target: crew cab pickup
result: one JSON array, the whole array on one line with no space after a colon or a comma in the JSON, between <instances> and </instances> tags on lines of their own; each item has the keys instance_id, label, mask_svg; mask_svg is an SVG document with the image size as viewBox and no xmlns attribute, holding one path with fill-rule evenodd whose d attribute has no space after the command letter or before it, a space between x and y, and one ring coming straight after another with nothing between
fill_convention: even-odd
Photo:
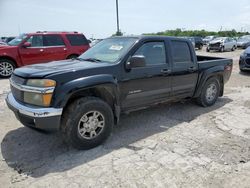
<instances>
[{"instance_id":1,"label":"crew cab pickup","mask_svg":"<svg viewBox=\"0 0 250 188\"><path fill-rule=\"evenodd\" d=\"M42 32L30 33L22 34L9 42L5 45L0 46L0 77L8 77L11 75L15 68L27 65L42 63L46 63L51 61L69 59L77 57L90 48L87 40L83 34L76 32L46 32Z\"/></svg>"},{"instance_id":2,"label":"crew cab pickup","mask_svg":"<svg viewBox=\"0 0 250 188\"><path fill-rule=\"evenodd\" d=\"M60 130L64 139L70 144L79 149L87 149L92 148L100 144L107 139L111 132L114 124L118 124L121 113L126 113L148 107L156 104L174 101L184 99L196 99L199 104L205 107L213 105L216 101L218 97L223 95L224 85L229 79L232 71L232 60L228 59L202 56L196 56L192 43L186 39L170 37L150 36L140 36L136 37L114 37L106 39L100 42L76 59L66 60L42 64L32 65L16 69L10 80L11 90L6 99L8 106L15 114L18 120L26 126L46 130Z\"/></svg>"}]
</instances>

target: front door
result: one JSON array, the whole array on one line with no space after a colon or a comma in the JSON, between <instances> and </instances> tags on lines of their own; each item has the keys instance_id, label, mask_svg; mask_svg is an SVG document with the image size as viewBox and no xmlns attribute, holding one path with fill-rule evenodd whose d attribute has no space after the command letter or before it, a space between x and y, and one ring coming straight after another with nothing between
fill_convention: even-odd
<instances>
[{"instance_id":1,"label":"front door","mask_svg":"<svg viewBox=\"0 0 250 188\"><path fill-rule=\"evenodd\" d=\"M148 105L157 102L161 100L167 99L170 94L171 90L170 77L170 66L167 60L166 55L165 41L158 41L154 42L147 42L142 45L133 55L144 55L146 62L146 67L134 68L129 72L125 72L123 76L123 80L121 84L122 102L122 110L128 110L131 108L135 108Z\"/></svg>"},{"instance_id":2,"label":"front door","mask_svg":"<svg viewBox=\"0 0 250 188\"><path fill-rule=\"evenodd\" d=\"M30 47L26 47L20 46L19 52L20 54L20 56L24 65L28 65L37 63L41 63L46 62L46 56L44 51L43 42L43 36L41 35L32 35L34 36L30 36L26 41L31 43L31 45Z\"/></svg>"}]
</instances>

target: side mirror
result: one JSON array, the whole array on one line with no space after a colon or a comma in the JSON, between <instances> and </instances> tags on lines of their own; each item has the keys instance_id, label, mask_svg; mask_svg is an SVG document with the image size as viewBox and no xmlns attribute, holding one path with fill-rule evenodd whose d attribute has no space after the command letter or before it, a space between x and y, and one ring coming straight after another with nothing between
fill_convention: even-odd
<instances>
[{"instance_id":1,"label":"side mirror","mask_svg":"<svg viewBox=\"0 0 250 188\"><path fill-rule=\"evenodd\" d=\"M130 57L131 58L127 61L126 65L126 69L131 70L129 69L140 67L145 67L146 65L145 57L142 55L137 55Z\"/></svg>"},{"instance_id":2,"label":"side mirror","mask_svg":"<svg viewBox=\"0 0 250 188\"><path fill-rule=\"evenodd\" d=\"M23 45L24 49L25 48L31 47L31 43L29 42L25 42Z\"/></svg>"}]
</instances>

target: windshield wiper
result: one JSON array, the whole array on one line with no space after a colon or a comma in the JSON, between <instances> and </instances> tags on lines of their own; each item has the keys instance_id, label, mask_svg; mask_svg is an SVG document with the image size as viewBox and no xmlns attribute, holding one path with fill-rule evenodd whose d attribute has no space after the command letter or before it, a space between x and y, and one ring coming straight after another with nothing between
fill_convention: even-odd
<instances>
[{"instance_id":1,"label":"windshield wiper","mask_svg":"<svg viewBox=\"0 0 250 188\"><path fill-rule=\"evenodd\" d=\"M79 58L84 61L97 62L102 62L102 60L95 58L87 58L85 59Z\"/></svg>"}]
</instances>

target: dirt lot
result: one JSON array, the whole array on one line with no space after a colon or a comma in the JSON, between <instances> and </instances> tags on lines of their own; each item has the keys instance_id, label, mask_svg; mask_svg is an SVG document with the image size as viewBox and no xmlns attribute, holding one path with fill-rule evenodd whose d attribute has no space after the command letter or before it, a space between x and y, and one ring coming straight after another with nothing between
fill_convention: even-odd
<instances>
[{"instance_id":1,"label":"dirt lot","mask_svg":"<svg viewBox=\"0 0 250 188\"><path fill-rule=\"evenodd\" d=\"M200 107L190 101L186 102L158 106L151 109L136 112L121 118L121 122L115 129L112 136L104 145L88 151L79 151L66 147L62 142L59 134L43 134L24 127L16 120L13 114L7 109L4 99L9 89L7 80L0 80L0 138L1 144L0 167L0 187L132 187L250 187L250 79L250 74L240 74L238 68L238 58L242 51L238 50L236 52L214 53L208 55L234 58L234 68L230 82L226 85L225 96L219 99L215 106L207 108ZM198 54L207 54L203 51Z\"/></svg>"}]
</instances>

